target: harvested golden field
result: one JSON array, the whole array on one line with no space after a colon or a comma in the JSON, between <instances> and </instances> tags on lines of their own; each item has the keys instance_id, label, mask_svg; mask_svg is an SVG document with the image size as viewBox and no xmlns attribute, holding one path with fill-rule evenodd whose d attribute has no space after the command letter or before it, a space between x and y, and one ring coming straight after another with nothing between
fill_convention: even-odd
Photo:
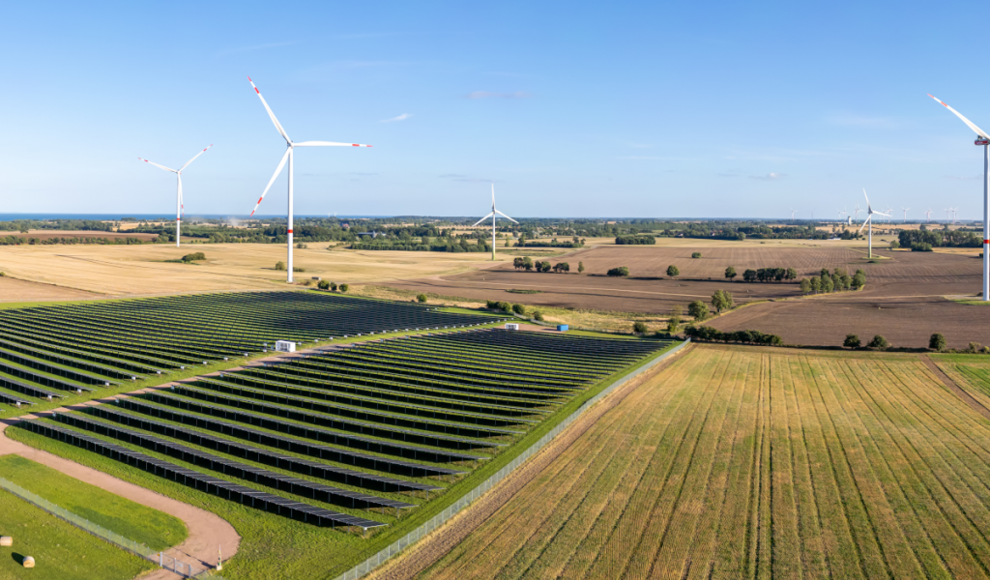
<instances>
[{"instance_id":1,"label":"harvested golden field","mask_svg":"<svg viewBox=\"0 0 990 580\"><path fill-rule=\"evenodd\" d=\"M108 295L146 295L246 289L270 289L275 285L284 284L285 273L274 270L276 262L286 260L286 247L279 244L188 244L179 248L162 244L143 245L73 246L58 245L10 246L0 248L0 270L18 279L50 283ZM328 251L326 244L311 243L308 249L295 249L295 265L306 270L295 275L298 282L316 275L340 283L373 282L455 273L492 264L487 254L454 254L419 252L355 251ZM192 264L167 262L192 252L204 252L208 260Z\"/></svg>"},{"instance_id":2,"label":"harvested golden field","mask_svg":"<svg viewBox=\"0 0 990 580\"><path fill-rule=\"evenodd\" d=\"M50 284L19 280L8 276L0 277L0 302L19 302L73 300L81 300L105 298L103 295Z\"/></svg>"},{"instance_id":3,"label":"harvested golden field","mask_svg":"<svg viewBox=\"0 0 990 580\"><path fill-rule=\"evenodd\" d=\"M435 579L490 578L819 578L987 578L990 562L990 423L947 389L917 355L879 355L700 346L624 398L490 518L417 577Z\"/></svg>"}]
</instances>

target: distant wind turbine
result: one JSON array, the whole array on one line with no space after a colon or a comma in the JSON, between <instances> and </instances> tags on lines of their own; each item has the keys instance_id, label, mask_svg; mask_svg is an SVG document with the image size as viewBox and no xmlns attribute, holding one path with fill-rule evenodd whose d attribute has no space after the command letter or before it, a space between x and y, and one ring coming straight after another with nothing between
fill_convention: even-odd
<instances>
[{"instance_id":1,"label":"distant wind turbine","mask_svg":"<svg viewBox=\"0 0 990 580\"><path fill-rule=\"evenodd\" d=\"M495 261L495 237L496 217L501 216L517 224L517 221L496 209L495 204L494 184L492 182L492 211L483 217L473 225L477 226L490 217L492 220L492 260Z\"/></svg>"},{"instance_id":2,"label":"distant wind turbine","mask_svg":"<svg viewBox=\"0 0 990 580\"><path fill-rule=\"evenodd\" d=\"M866 198L867 206L867 216L858 232L860 234L865 226L869 225L868 236L868 258L872 259L872 219L873 215L876 215L890 217L889 214L873 211L864 187L864 197Z\"/></svg>"},{"instance_id":3,"label":"distant wind turbine","mask_svg":"<svg viewBox=\"0 0 990 580\"><path fill-rule=\"evenodd\" d=\"M249 82L256 92L274 125L277 130L287 143L287 148L270 180L264 190L251 214L253 216L268 191L288 161L288 199L287 222L287 283L293 283L293 180L294 175L293 166L294 147L332 146L355 147L371 147L371 145L348 143L316 141L293 142L280 124L269 106L252 80L248 77Z\"/></svg>"},{"instance_id":4,"label":"distant wind turbine","mask_svg":"<svg viewBox=\"0 0 990 580\"><path fill-rule=\"evenodd\" d=\"M982 298L984 302L990 301L990 135L978 127L947 104L929 94L929 96L944 106L961 120L978 135L973 144L984 147L984 173L983 238L983 279Z\"/></svg>"},{"instance_id":5,"label":"distant wind turbine","mask_svg":"<svg viewBox=\"0 0 990 580\"><path fill-rule=\"evenodd\" d=\"M177 175L177 188L176 209L177 213L176 222L176 247L180 247L180 230L181 218L184 211L184 205L182 191L181 173L197 158L214 145L212 144L198 153L179 169L177 170L166 167L150 161L146 159L139 157L140 160L160 168L164 170L172 172Z\"/></svg>"},{"instance_id":6,"label":"distant wind turbine","mask_svg":"<svg viewBox=\"0 0 990 580\"><path fill-rule=\"evenodd\" d=\"M906 219L907 211L911 208L902 208L902 209L904 213L903 222L906 223Z\"/></svg>"},{"instance_id":7,"label":"distant wind turbine","mask_svg":"<svg viewBox=\"0 0 990 580\"><path fill-rule=\"evenodd\" d=\"M930 217L932 210L929 208L925 213L927 222L929 223L931 222Z\"/></svg>"},{"instance_id":8,"label":"distant wind turbine","mask_svg":"<svg viewBox=\"0 0 990 580\"><path fill-rule=\"evenodd\" d=\"M791 220L793 221L797 210L795 210L792 208L790 209L791 213Z\"/></svg>"}]
</instances>

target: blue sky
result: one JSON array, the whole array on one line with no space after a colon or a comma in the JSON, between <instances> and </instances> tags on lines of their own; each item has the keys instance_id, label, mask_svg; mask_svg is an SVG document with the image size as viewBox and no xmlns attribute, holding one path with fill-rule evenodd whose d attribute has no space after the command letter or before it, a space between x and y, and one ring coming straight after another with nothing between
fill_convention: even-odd
<instances>
[{"instance_id":1,"label":"blue sky","mask_svg":"<svg viewBox=\"0 0 990 580\"><path fill-rule=\"evenodd\" d=\"M960 217L977 219L982 211L982 150L974 145L972 132L925 94L930 92L990 130L990 101L984 64L990 3L850 2L648 2L630 3L530 2L468 3L454 2L23 3L6 5L0 25L0 212L96 212L169 213L174 206L174 176L139 162L137 156L177 167L211 142L216 145L183 173L187 214L248 214L285 148L246 79L252 76L292 139L373 143L373 149L330 148L299 150L296 156L296 213L478 215L488 212L489 180L495 180L500 209L513 216L724 216L785 217L793 206L799 217L830 217L861 202L863 186L878 207L934 209L933 217L944 217L943 207L958 207ZM258 213L285 214L284 175L266 198Z\"/></svg>"}]
</instances>

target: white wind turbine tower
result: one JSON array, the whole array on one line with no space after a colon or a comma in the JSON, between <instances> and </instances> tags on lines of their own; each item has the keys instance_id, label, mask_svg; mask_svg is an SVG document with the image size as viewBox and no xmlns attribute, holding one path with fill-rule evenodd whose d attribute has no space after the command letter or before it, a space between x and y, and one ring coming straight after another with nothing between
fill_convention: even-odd
<instances>
[{"instance_id":1,"label":"white wind turbine tower","mask_svg":"<svg viewBox=\"0 0 990 580\"><path fill-rule=\"evenodd\" d=\"M927 222L930 223L930 216L932 212L933 211L929 208L925 213Z\"/></svg>"},{"instance_id":2,"label":"white wind turbine tower","mask_svg":"<svg viewBox=\"0 0 990 580\"><path fill-rule=\"evenodd\" d=\"M873 215L876 215L890 217L888 214L880 212L873 211L867 196L865 189L864 190L864 196L867 202L867 216L858 232L860 234L865 226L869 225L868 238L868 258L872 259L872 219Z\"/></svg>"},{"instance_id":3,"label":"white wind turbine tower","mask_svg":"<svg viewBox=\"0 0 990 580\"><path fill-rule=\"evenodd\" d=\"M490 217L492 220L492 261L496 260L495 255L496 215L501 216L517 224L520 223L496 209L495 204L494 184L492 182L492 211L483 217L473 225L477 226Z\"/></svg>"},{"instance_id":4,"label":"white wind turbine tower","mask_svg":"<svg viewBox=\"0 0 990 580\"><path fill-rule=\"evenodd\" d=\"M251 215L255 213L263 199L274 182L281 172L287 161L289 166L288 175L287 241L287 283L293 283L293 180L294 175L293 166L294 147L338 146L351 147L371 147L371 145L338 142L316 141L293 142L280 124L269 106L252 80L248 77L249 82L256 92L280 135L286 140L287 148L275 171L259 199Z\"/></svg>"},{"instance_id":5,"label":"white wind turbine tower","mask_svg":"<svg viewBox=\"0 0 990 580\"><path fill-rule=\"evenodd\" d=\"M140 160L160 168L164 170L172 172L177 175L177 188L176 209L177 213L176 222L176 247L180 247L180 227L181 219L184 208L182 189L181 173L197 158L214 145L212 144L198 153L179 169L177 170L166 167L150 161L146 159L139 157Z\"/></svg>"},{"instance_id":6,"label":"white wind turbine tower","mask_svg":"<svg viewBox=\"0 0 990 580\"><path fill-rule=\"evenodd\" d=\"M791 213L791 221L793 221L797 210L795 210L792 208L790 209Z\"/></svg>"},{"instance_id":7,"label":"white wind turbine tower","mask_svg":"<svg viewBox=\"0 0 990 580\"><path fill-rule=\"evenodd\" d=\"M911 208L902 208L902 209L904 213L903 222L906 223L906 217L907 211Z\"/></svg>"},{"instance_id":8,"label":"white wind turbine tower","mask_svg":"<svg viewBox=\"0 0 990 580\"><path fill-rule=\"evenodd\" d=\"M858 214L862 211L858 204L857 204L854 209L853 215L853 219L858 219Z\"/></svg>"},{"instance_id":9,"label":"white wind turbine tower","mask_svg":"<svg viewBox=\"0 0 990 580\"><path fill-rule=\"evenodd\" d=\"M961 120L978 135L973 144L984 147L984 178L983 237L983 282L982 295L983 301L990 301L990 135L978 127L947 104L929 94L929 96L944 106Z\"/></svg>"}]
</instances>

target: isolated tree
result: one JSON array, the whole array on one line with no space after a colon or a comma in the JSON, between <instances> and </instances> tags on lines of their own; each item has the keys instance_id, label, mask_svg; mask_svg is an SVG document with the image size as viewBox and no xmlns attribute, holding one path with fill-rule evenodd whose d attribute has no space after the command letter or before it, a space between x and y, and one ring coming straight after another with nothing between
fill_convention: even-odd
<instances>
[{"instance_id":1,"label":"isolated tree","mask_svg":"<svg viewBox=\"0 0 990 580\"><path fill-rule=\"evenodd\" d=\"M349 289L349 285L347 284L341 284L337 287L341 293L347 293Z\"/></svg>"},{"instance_id":2,"label":"isolated tree","mask_svg":"<svg viewBox=\"0 0 990 580\"><path fill-rule=\"evenodd\" d=\"M720 313L724 310L730 310L734 305L732 294L724 290L716 290L712 297L712 304L718 313Z\"/></svg>"},{"instance_id":3,"label":"isolated tree","mask_svg":"<svg viewBox=\"0 0 990 580\"><path fill-rule=\"evenodd\" d=\"M637 334L645 334L648 330L646 323L640 321L636 321L633 326L633 332Z\"/></svg>"},{"instance_id":4,"label":"isolated tree","mask_svg":"<svg viewBox=\"0 0 990 580\"><path fill-rule=\"evenodd\" d=\"M542 321L545 319L540 311L535 311L533 314L533 319L537 321Z\"/></svg>"},{"instance_id":5,"label":"isolated tree","mask_svg":"<svg viewBox=\"0 0 990 580\"><path fill-rule=\"evenodd\" d=\"M703 321L708 317L709 311L707 305L699 299L690 303L688 309L688 313L697 321Z\"/></svg>"},{"instance_id":6,"label":"isolated tree","mask_svg":"<svg viewBox=\"0 0 990 580\"><path fill-rule=\"evenodd\" d=\"M666 274L671 277L675 277L679 275L679 269L674 265L669 265L666 271Z\"/></svg>"},{"instance_id":7,"label":"isolated tree","mask_svg":"<svg viewBox=\"0 0 990 580\"><path fill-rule=\"evenodd\" d=\"M423 293L419 293L416 298L419 303L425 303L429 300L428 299L427 295Z\"/></svg>"},{"instance_id":8,"label":"isolated tree","mask_svg":"<svg viewBox=\"0 0 990 580\"><path fill-rule=\"evenodd\" d=\"M329 290L330 286L330 282L325 280L322 280L318 282L318 288L322 290Z\"/></svg>"},{"instance_id":9,"label":"isolated tree","mask_svg":"<svg viewBox=\"0 0 990 580\"><path fill-rule=\"evenodd\" d=\"M679 305L675 305L669 318L667 324L667 332L672 334L677 332L681 323L682 311L682 307Z\"/></svg>"},{"instance_id":10,"label":"isolated tree","mask_svg":"<svg viewBox=\"0 0 990 580\"><path fill-rule=\"evenodd\" d=\"M858 336L853 334L850 334L845 337L845 339L842 346L849 348L858 348L861 346L861 342Z\"/></svg>"},{"instance_id":11,"label":"isolated tree","mask_svg":"<svg viewBox=\"0 0 990 580\"><path fill-rule=\"evenodd\" d=\"M697 259L702 257L702 254L699 252L693 252L690 258Z\"/></svg>"},{"instance_id":12,"label":"isolated tree","mask_svg":"<svg viewBox=\"0 0 990 580\"><path fill-rule=\"evenodd\" d=\"M734 279L737 275L735 268L731 266L730 266L725 269L725 278L729 279L730 281Z\"/></svg>"},{"instance_id":13,"label":"isolated tree","mask_svg":"<svg viewBox=\"0 0 990 580\"><path fill-rule=\"evenodd\" d=\"M559 262L553 266L553 270L557 273L564 273L569 272L569 263L565 262Z\"/></svg>"},{"instance_id":14,"label":"isolated tree","mask_svg":"<svg viewBox=\"0 0 990 580\"><path fill-rule=\"evenodd\" d=\"M585 270L585 266L584 268L583 262L579 262L578 269L578 273L583 273Z\"/></svg>"},{"instance_id":15,"label":"isolated tree","mask_svg":"<svg viewBox=\"0 0 990 580\"><path fill-rule=\"evenodd\" d=\"M944 336L940 333L935 333L931 335L929 343L929 349L933 350L937 352L942 352L946 347L946 340Z\"/></svg>"},{"instance_id":16,"label":"isolated tree","mask_svg":"<svg viewBox=\"0 0 990 580\"><path fill-rule=\"evenodd\" d=\"M881 335L875 335L867 346L874 349L881 350L886 350L889 346L887 339Z\"/></svg>"},{"instance_id":17,"label":"isolated tree","mask_svg":"<svg viewBox=\"0 0 990 580\"><path fill-rule=\"evenodd\" d=\"M812 290L812 286L810 280L805 278L800 281L800 288L803 294L809 294Z\"/></svg>"},{"instance_id":18,"label":"isolated tree","mask_svg":"<svg viewBox=\"0 0 990 580\"><path fill-rule=\"evenodd\" d=\"M611 277L625 277L629 275L629 271L627 267L623 266L617 268L613 268L607 271L607 275Z\"/></svg>"},{"instance_id":19,"label":"isolated tree","mask_svg":"<svg viewBox=\"0 0 990 580\"><path fill-rule=\"evenodd\" d=\"M278 271L285 271L286 269L286 264L282 261L278 261L275 266L275 270Z\"/></svg>"},{"instance_id":20,"label":"isolated tree","mask_svg":"<svg viewBox=\"0 0 990 580\"><path fill-rule=\"evenodd\" d=\"M512 309L513 312L520 315L525 315L526 311L526 307L524 305L520 304L513 304Z\"/></svg>"},{"instance_id":21,"label":"isolated tree","mask_svg":"<svg viewBox=\"0 0 990 580\"><path fill-rule=\"evenodd\" d=\"M329 287L330 285L330 290L335 292L338 290L338 286L336 283L332 282L330 282Z\"/></svg>"}]
</instances>

